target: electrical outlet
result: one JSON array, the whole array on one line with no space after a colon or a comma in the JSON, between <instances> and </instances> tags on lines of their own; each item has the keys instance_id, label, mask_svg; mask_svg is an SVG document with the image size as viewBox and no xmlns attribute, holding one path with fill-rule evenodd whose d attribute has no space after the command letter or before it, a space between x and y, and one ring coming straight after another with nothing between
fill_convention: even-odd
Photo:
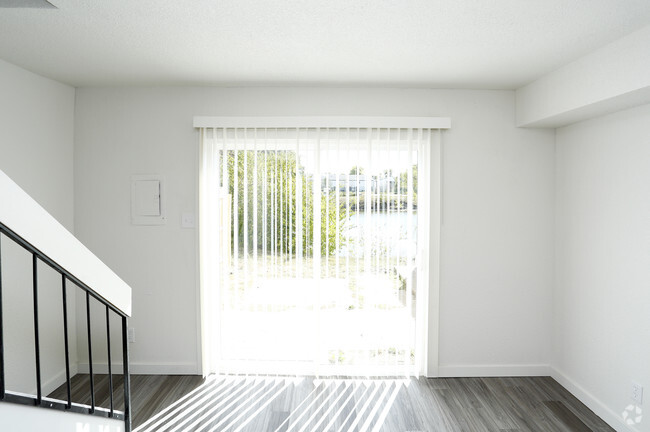
<instances>
[{"instance_id":1,"label":"electrical outlet","mask_svg":"<svg viewBox=\"0 0 650 432\"><path fill-rule=\"evenodd\" d=\"M640 384L632 382L632 386L631 397L636 403L641 404L642 404L643 396L643 388Z\"/></svg>"},{"instance_id":2,"label":"electrical outlet","mask_svg":"<svg viewBox=\"0 0 650 432\"><path fill-rule=\"evenodd\" d=\"M135 341L135 329L131 327L129 328L128 329L128 342L130 343L134 343Z\"/></svg>"}]
</instances>

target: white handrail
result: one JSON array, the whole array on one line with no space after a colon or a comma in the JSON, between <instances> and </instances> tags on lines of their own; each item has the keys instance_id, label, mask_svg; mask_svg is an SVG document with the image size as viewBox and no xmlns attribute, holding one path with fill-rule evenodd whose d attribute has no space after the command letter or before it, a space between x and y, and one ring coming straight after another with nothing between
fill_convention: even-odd
<instances>
[{"instance_id":1,"label":"white handrail","mask_svg":"<svg viewBox=\"0 0 650 432\"><path fill-rule=\"evenodd\" d=\"M130 317L132 304L131 293L131 288L52 216L5 174L0 169L0 222L86 285L112 305Z\"/></svg>"}]
</instances>

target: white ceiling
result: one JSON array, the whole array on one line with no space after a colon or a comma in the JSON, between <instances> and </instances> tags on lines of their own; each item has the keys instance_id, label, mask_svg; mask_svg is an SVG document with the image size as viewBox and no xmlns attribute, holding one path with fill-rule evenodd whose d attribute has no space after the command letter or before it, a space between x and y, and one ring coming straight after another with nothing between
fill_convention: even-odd
<instances>
[{"instance_id":1,"label":"white ceiling","mask_svg":"<svg viewBox=\"0 0 650 432\"><path fill-rule=\"evenodd\" d=\"M248 0L50 0L58 9L0 8L0 58L45 76L76 86L113 85L329 85L513 89L521 86L603 45L650 24L650 0Z\"/></svg>"}]
</instances>

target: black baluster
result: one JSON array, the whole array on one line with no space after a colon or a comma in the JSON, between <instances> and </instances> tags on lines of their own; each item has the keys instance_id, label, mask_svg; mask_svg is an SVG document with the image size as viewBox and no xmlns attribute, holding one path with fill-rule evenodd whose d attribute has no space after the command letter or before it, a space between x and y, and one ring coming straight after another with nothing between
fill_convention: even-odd
<instances>
[{"instance_id":1,"label":"black baluster","mask_svg":"<svg viewBox=\"0 0 650 432\"><path fill-rule=\"evenodd\" d=\"M123 356L123 368L124 390L124 410L125 432L131 432L131 415L130 392L129 360L128 347L127 320L126 316L122 316L122 334Z\"/></svg>"},{"instance_id":2,"label":"black baluster","mask_svg":"<svg viewBox=\"0 0 650 432\"><path fill-rule=\"evenodd\" d=\"M88 349L89 366L90 384L91 402L91 406L90 413L94 413L95 409L94 377L93 372L92 350L91 339L91 331L90 308L90 293L86 290L86 309L87 327Z\"/></svg>"},{"instance_id":3,"label":"black baluster","mask_svg":"<svg viewBox=\"0 0 650 432\"><path fill-rule=\"evenodd\" d=\"M107 342L108 364L109 391L110 407L110 417L113 417L114 413L113 398L113 388L112 367L111 354L110 331L110 318L109 314L110 310L108 305L106 305L106 320Z\"/></svg>"},{"instance_id":4,"label":"black baluster","mask_svg":"<svg viewBox=\"0 0 650 432\"><path fill-rule=\"evenodd\" d=\"M67 295L66 278L65 274L62 274L62 289L63 311L64 335L65 362L66 370L67 403L67 409L71 409L71 381L70 372L69 351L68 328L67 303Z\"/></svg>"},{"instance_id":5,"label":"black baluster","mask_svg":"<svg viewBox=\"0 0 650 432\"><path fill-rule=\"evenodd\" d=\"M5 395L5 382L4 359L4 349L3 326L3 316L2 293L2 254L1 241L2 235L0 232L0 400L4 399Z\"/></svg>"},{"instance_id":6,"label":"black baluster","mask_svg":"<svg viewBox=\"0 0 650 432\"><path fill-rule=\"evenodd\" d=\"M38 287L37 264L38 264L37 255L32 253L33 279L33 293L34 323L35 345L36 378L37 388L37 395L36 404L40 405L42 401L41 374L40 361L39 323L38 320Z\"/></svg>"}]
</instances>

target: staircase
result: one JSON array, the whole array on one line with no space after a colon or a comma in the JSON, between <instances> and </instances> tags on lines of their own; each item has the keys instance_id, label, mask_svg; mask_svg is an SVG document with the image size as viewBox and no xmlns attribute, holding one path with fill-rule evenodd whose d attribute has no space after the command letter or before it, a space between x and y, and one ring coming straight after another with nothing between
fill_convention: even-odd
<instances>
[{"instance_id":1,"label":"staircase","mask_svg":"<svg viewBox=\"0 0 650 432\"><path fill-rule=\"evenodd\" d=\"M0 170L0 431L41 431L112 432L131 431L129 364L127 330L131 307L131 288L7 176ZM71 400L71 379L78 370L78 359L87 356L89 372L88 396L81 401ZM99 367L108 375L108 382L102 388L102 407L98 402L94 375ZM50 392L63 384L67 389L62 400L48 397ZM115 394L115 387L123 389L123 394ZM118 400L123 411L116 409Z\"/></svg>"}]
</instances>

